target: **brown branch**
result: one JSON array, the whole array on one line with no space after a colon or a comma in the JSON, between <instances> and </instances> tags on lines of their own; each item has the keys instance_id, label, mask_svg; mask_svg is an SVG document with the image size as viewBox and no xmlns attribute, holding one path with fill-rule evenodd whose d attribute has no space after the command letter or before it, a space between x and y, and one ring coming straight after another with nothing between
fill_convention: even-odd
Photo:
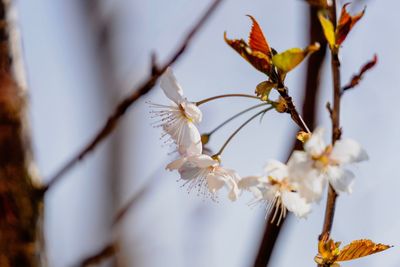
<instances>
[{"instance_id":1,"label":"brown branch","mask_svg":"<svg viewBox=\"0 0 400 267\"><path fill-rule=\"evenodd\" d=\"M100 250L86 258L79 264L76 266L82 267L86 267L100 264L103 261L113 256L114 256L117 251L117 246L113 243L109 243Z\"/></svg>"},{"instance_id":2,"label":"brown branch","mask_svg":"<svg viewBox=\"0 0 400 267\"><path fill-rule=\"evenodd\" d=\"M332 133L332 144L339 140L341 136L340 119L340 108L341 86L340 66L340 62L338 56L338 49L331 49L331 64L333 84L333 109L331 109ZM328 194L326 205L324 222L322 232L320 238L325 234L329 234L332 228L336 204L337 194L331 185L329 185ZM333 4L331 10L331 14L333 25L336 25L336 0L333 0Z\"/></svg>"},{"instance_id":3,"label":"brown branch","mask_svg":"<svg viewBox=\"0 0 400 267\"><path fill-rule=\"evenodd\" d=\"M290 114L292 119L302 130L306 132L310 132L310 131L307 125L297 110L294 104L292 97L288 94L288 90L287 87L281 87L283 88L278 88L278 91L281 96L285 101L287 106L287 113L289 113Z\"/></svg>"},{"instance_id":4,"label":"brown branch","mask_svg":"<svg viewBox=\"0 0 400 267\"><path fill-rule=\"evenodd\" d=\"M86 156L96 148L100 143L106 139L115 128L130 106L141 97L149 92L153 87L158 79L167 68L178 60L185 51L188 45L195 35L217 8L221 4L222 0L214 0L213 2L199 20L189 32L183 41L178 47L169 60L160 67L152 66L152 73L141 85L134 89L132 94L126 98L120 103L101 129L89 143L85 146L70 160L58 171L49 179L47 185L43 186L42 190L43 194L51 187L59 181L71 169Z\"/></svg>"},{"instance_id":5,"label":"brown branch","mask_svg":"<svg viewBox=\"0 0 400 267\"><path fill-rule=\"evenodd\" d=\"M372 60L369 61L362 66L360 70L357 74L353 75L350 81L347 85L343 86L341 90L341 91L342 96L344 92L348 90L352 89L360 83L362 79L364 74L376 65L378 58L376 54L375 54Z\"/></svg>"},{"instance_id":6,"label":"brown branch","mask_svg":"<svg viewBox=\"0 0 400 267\"><path fill-rule=\"evenodd\" d=\"M316 112L317 105L316 104L317 96L320 85L320 81L322 66L325 59L326 49L326 41L317 17L318 8L314 7L310 7L309 12L310 25L309 34L309 38L311 42L319 42L321 46L320 50L311 55L307 64L306 81L304 89L304 98L302 112L306 124L312 128L315 126ZM285 220L284 218L279 226L270 223L271 218L268 218L265 229L262 241L260 245L254 265L256 267L263 267L267 266L271 257L277 239L284 225ZM303 148L299 142L295 142L292 149L289 152L289 156L293 150Z\"/></svg>"}]
</instances>

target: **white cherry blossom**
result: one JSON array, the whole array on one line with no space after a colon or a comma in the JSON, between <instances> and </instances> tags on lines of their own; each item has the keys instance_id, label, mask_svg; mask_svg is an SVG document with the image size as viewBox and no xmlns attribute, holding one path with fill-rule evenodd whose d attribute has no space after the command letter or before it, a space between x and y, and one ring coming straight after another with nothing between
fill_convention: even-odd
<instances>
[{"instance_id":1,"label":"white cherry blossom","mask_svg":"<svg viewBox=\"0 0 400 267\"><path fill-rule=\"evenodd\" d=\"M364 149L355 141L350 139L337 140L334 145L326 144L323 139L324 131L322 128L317 128L304 145L304 151L295 151L289 160L288 164L290 173L294 180L298 182L300 186L299 190L300 194L310 202L317 201L321 199L324 187L328 181L338 194L343 192L351 193L354 179L354 173L344 167L347 164L359 162L369 159Z\"/></svg>"},{"instance_id":2,"label":"white cherry blossom","mask_svg":"<svg viewBox=\"0 0 400 267\"><path fill-rule=\"evenodd\" d=\"M282 218L286 217L287 210L293 212L296 216L301 218L306 216L311 210L311 206L307 203L305 199L301 197L297 191L297 184L291 181L289 176L288 167L284 164L275 160L270 160L265 168L265 175L261 176L248 176L240 180L238 184L240 189L246 189L251 191L255 197L255 203L260 202L265 202L267 206L267 214L269 214L275 206L275 211L272 218L273 223L277 217L277 224L279 224Z\"/></svg>"},{"instance_id":3,"label":"white cherry blossom","mask_svg":"<svg viewBox=\"0 0 400 267\"><path fill-rule=\"evenodd\" d=\"M201 154L181 158L174 161L167 165L166 169L171 170L177 170L180 174L181 179L185 181L184 185L188 185L188 191L190 191L197 186L199 193L210 196L214 200L216 199L218 191L223 187L227 188L228 192L228 198L233 201L235 201L239 195L239 191L237 183L239 181L240 177L235 171L221 167L219 161L205 154Z\"/></svg>"},{"instance_id":4,"label":"white cherry blossom","mask_svg":"<svg viewBox=\"0 0 400 267\"><path fill-rule=\"evenodd\" d=\"M202 152L202 147L200 134L195 124L199 123L202 119L202 113L195 103L189 102L183 95L183 91L181 87L178 83L171 69L169 67L162 76L161 79L160 85L165 95L172 101L171 105L164 105L151 103L151 107L153 108L152 112L155 116L160 118L158 126L161 126L167 135L169 135L172 141L177 144L178 152L182 155L187 156L201 154Z\"/></svg>"}]
</instances>

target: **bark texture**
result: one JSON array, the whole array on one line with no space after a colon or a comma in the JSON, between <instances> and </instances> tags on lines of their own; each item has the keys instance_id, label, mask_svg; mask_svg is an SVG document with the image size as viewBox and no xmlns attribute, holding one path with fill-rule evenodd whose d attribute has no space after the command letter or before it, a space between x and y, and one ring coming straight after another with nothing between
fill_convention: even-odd
<instances>
[{"instance_id":1,"label":"bark texture","mask_svg":"<svg viewBox=\"0 0 400 267\"><path fill-rule=\"evenodd\" d=\"M25 113L27 100L26 89L23 82L18 81L16 71L13 65L18 59L14 58L14 51L18 48L11 30L16 25L9 25L10 1L0 0L0 7L0 267L20 267L43 266L40 259L40 247L37 241L37 228L40 211L42 204L41 197L33 182L34 176L27 122Z\"/></svg>"}]
</instances>

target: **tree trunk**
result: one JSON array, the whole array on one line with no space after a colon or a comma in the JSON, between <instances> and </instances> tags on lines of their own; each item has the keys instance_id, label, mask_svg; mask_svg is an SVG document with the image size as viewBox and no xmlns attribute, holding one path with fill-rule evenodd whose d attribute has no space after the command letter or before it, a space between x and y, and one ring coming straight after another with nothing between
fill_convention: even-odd
<instances>
[{"instance_id":1,"label":"tree trunk","mask_svg":"<svg viewBox=\"0 0 400 267\"><path fill-rule=\"evenodd\" d=\"M15 29L15 25L11 25L11 21L15 24L15 17L11 18L11 1L1 0L0 5L0 267L20 267L43 266L41 250L38 240L38 227L42 204L42 197L34 182L35 177L30 146L30 139L26 117L27 92L21 67L20 46Z\"/></svg>"}]
</instances>

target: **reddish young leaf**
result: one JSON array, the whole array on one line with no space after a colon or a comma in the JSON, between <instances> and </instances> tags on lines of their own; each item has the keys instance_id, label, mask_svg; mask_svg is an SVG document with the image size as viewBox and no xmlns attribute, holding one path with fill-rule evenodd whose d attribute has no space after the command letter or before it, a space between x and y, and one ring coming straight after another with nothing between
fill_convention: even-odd
<instances>
[{"instance_id":1,"label":"reddish young leaf","mask_svg":"<svg viewBox=\"0 0 400 267\"><path fill-rule=\"evenodd\" d=\"M270 76L272 69L272 61L271 59L272 55L271 49L268 44L264 36L260 27L257 22L252 16L248 15L252 21L252 26L249 37L249 42L247 43L242 39L228 39L225 31L224 38L227 43L245 59L258 70Z\"/></svg>"},{"instance_id":2,"label":"reddish young leaf","mask_svg":"<svg viewBox=\"0 0 400 267\"><path fill-rule=\"evenodd\" d=\"M271 50L263 33L258 23L253 16L249 15L247 15L252 21L252 26L249 37L248 43L249 45L252 50L261 52L266 55L270 57L271 57Z\"/></svg>"},{"instance_id":3,"label":"reddish young leaf","mask_svg":"<svg viewBox=\"0 0 400 267\"><path fill-rule=\"evenodd\" d=\"M363 65L358 74L354 75L353 76L351 80L347 85L342 88L342 91L348 90L353 88L358 85L363 77L364 73L366 72L375 66L378 60L377 55L374 55L374 58Z\"/></svg>"},{"instance_id":4,"label":"reddish young leaf","mask_svg":"<svg viewBox=\"0 0 400 267\"><path fill-rule=\"evenodd\" d=\"M359 13L353 16L352 16L347 12L346 7L350 4L348 3L342 7L341 15L337 26L336 33L336 44L339 45L343 43L343 42L346 38L348 34L353 27L363 16L365 12L365 9Z\"/></svg>"},{"instance_id":5,"label":"reddish young leaf","mask_svg":"<svg viewBox=\"0 0 400 267\"><path fill-rule=\"evenodd\" d=\"M268 75L270 74L271 70L271 59L265 54L259 51L253 51L247 43L243 40L234 39L232 40L227 38L226 33L224 33L224 38L227 44L229 45L254 67L258 70Z\"/></svg>"}]
</instances>

